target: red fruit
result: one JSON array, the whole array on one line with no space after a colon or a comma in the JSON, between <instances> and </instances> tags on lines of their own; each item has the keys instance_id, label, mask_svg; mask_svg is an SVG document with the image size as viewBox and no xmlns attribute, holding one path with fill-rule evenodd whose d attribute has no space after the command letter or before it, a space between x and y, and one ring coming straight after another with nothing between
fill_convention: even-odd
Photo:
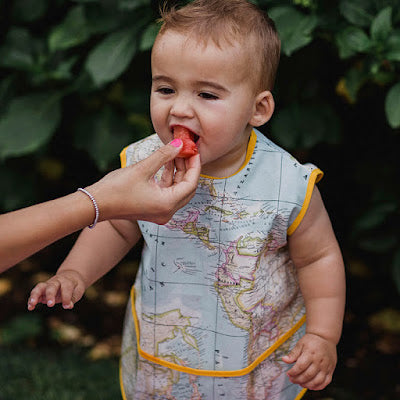
<instances>
[{"instance_id":1,"label":"red fruit","mask_svg":"<svg viewBox=\"0 0 400 400\"><path fill-rule=\"evenodd\" d=\"M183 143L183 146L181 150L177 156L183 158L188 158L198 153L198 149L194 140L195 135L186 128L182 126L175 126L173 131L174 139L181 139Z\"/></svg>"}]
</instances>

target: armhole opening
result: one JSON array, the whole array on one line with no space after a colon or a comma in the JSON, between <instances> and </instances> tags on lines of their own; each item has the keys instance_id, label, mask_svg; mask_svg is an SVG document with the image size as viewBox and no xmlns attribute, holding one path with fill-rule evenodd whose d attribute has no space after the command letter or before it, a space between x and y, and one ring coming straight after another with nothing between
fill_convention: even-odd
<instances>
[{"instance_id":1,"label":"armhole opening","mask_svg":"<svg viewBox=\"0 0 400 400\"><path fill-rule=\"evenodd\" d=\"M312 170L307 186L305 198L301 209L299 213L293 222L289 227L287 231L287 235L289 236L294 233L294 232L300 224L305 215L309 205L312 195L315 184L321 180L323 176L323 172L319 168Z\"/></svg>"}]
</instances>

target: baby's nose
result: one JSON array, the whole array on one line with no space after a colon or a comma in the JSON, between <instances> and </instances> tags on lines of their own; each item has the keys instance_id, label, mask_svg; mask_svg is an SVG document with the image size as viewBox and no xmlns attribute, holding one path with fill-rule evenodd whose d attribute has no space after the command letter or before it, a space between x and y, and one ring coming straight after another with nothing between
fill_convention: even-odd
<instances>
[{"instance_id":1,"label":"baby's nose","mask_svg":"<svg viewBox=\"0 0 400 400\"><path fill-rule=\"evenodd\" d=\"M185 96L180 96L175 99L170 111L171 115L176 116L174 117L184 118L184 117L188 118L193 117L194 113L192 105L189 99Z\"/></svg>"}]
</instances>

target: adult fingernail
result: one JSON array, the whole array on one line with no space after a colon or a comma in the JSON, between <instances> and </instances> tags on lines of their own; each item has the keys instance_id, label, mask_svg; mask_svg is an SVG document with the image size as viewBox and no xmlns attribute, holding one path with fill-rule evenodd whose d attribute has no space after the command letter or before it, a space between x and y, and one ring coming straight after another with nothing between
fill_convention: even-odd
<instances>
[{"instance_id":1,"label":"adult fingernail","mask_svg":"<svg viewBox=\"0 0 400 400\"><path fill-rule=\"evenodd\" d=\"M175 139L171 141L170 144L171 145L177 148L181 146L182 142L182 140L180 139Z\"/></svg>"}]
</instances>

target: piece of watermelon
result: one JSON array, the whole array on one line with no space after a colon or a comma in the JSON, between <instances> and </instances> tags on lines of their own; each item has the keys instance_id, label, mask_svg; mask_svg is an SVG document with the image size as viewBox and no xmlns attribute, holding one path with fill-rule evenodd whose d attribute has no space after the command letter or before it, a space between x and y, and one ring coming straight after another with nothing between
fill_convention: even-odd
<instances>
[{"instance_id":1,"label":"piece of watermelon","mask_svg":"<svg viewBox=\"0 0 400 400\"><path fill-rule=\"evenodd\" d=\"M173 131L174 139L181 139L183 143L183 147L182 148L178 155L178 157L184 158L188 158L198 153L198 149L194 140L194 134L186 128L182 126L175 126Z\"/></svg>"}]
</instances>

